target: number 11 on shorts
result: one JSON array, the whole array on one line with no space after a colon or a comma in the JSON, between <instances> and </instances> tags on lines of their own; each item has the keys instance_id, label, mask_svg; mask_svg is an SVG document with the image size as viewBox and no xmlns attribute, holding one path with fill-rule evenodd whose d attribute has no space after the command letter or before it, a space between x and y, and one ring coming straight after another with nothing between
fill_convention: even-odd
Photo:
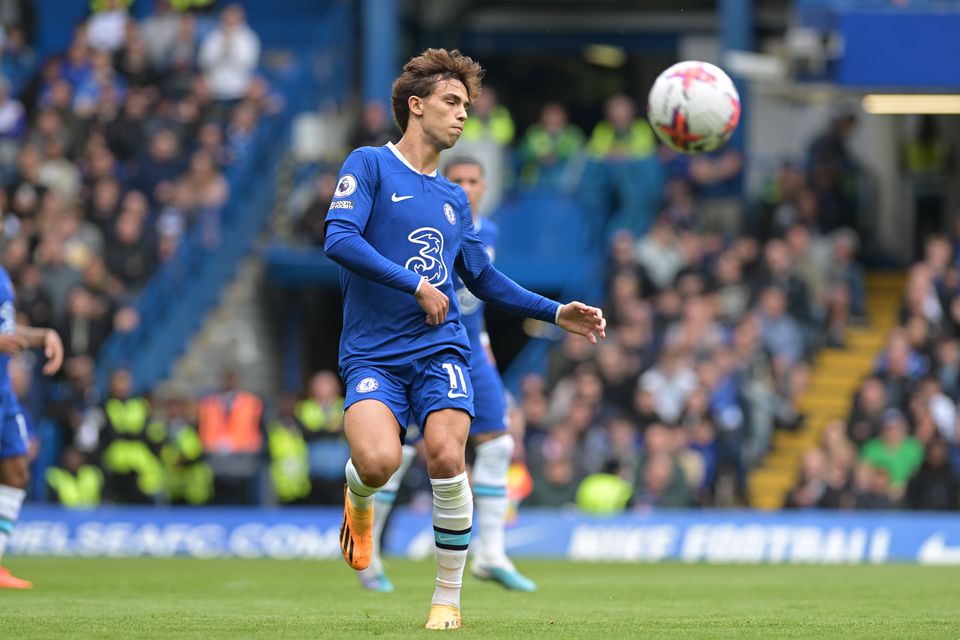
<instances>
[{"instance_id":1,"label":"number 11 on shorts","mask_svg":"<svg viewBox=\"0 0 960 640\"><path fill-rule=\"evenodd\" d=\"M443 363L442 366L446 371L448 375L450 384L450 389L448 393L448 398L460 398L467 397L467 389L464 374L460 366L452 363Z\"/></svg>"}]
</instances>

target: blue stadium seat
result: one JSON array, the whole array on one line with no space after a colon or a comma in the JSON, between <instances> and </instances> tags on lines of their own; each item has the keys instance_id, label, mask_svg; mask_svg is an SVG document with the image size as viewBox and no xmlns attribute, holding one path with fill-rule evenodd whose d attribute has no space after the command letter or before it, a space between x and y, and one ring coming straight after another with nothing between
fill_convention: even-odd
<instances>
[{"instance_id":1,"label":"blue stadium seat","mask_svg":"<svg viewBox=\"0 0 960 640\"><path fill-rule=\"evenodd\" d=\"M575 201L565 196L552 194L533 194L521 196L504 204L493 216L500 228L500 236L497 248L497 263L499 268L525 286L543 290L560 290L582 270L587 244L584 211Z\"/></svg>"}]
</instances>

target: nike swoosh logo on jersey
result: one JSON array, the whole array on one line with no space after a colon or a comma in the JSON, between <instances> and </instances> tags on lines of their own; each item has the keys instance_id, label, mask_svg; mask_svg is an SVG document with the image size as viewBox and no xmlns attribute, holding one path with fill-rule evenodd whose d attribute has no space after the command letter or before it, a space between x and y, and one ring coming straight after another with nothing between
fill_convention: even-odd
<instances>
[{"instance_id":1,"label":"nike swoosh logo on jersey","mask_svg":"<svg viewBox=\"0 0 960 640\"><path fill-rule=\"evenodd\" d=\"M396 203L396 202L400 202L409 199L413 198L415 196L410 195L404 196L399 196L395 193L394 192L391 196L391 200Z\"/></svg>"}]
</instances>

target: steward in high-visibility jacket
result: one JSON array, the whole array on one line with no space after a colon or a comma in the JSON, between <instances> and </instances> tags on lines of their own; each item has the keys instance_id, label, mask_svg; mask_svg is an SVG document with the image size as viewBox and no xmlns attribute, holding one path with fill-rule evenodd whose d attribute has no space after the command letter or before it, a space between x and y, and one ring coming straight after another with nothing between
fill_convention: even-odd
<instances>
[{"instance_id":1,"label":"steward in high-visibility jacket","mask_svg":"<svg viewBox=\"0 0 960 640\"><path fill-rule=\"evenodd\" d=\"M601 515L611 515L623 512L632 496L633 491L631 486L628 482L616 475L609 473L602 472L592 474L586 477L579 486L576 493L576 503L580 510L586 513Z\"/></svg>"},{"instance_id":2,"label":"steward in high-visibility jacket","mask_svg":"<svg viewBox=\"0 0 960 640\"><path fill-rule=\"evenodd\" d=\"M597 124L592 133L587 146L588 152L596 158L605 159L612 158L634 160L650 157L656 152L656 141L652 130L646 120L636 119L627 129L618 130L611 122L604 120Z\"/></svg>"},{"instance_id":3,"label":"steward in high-visibility jacket","mask_svg":"<svg viewBox=\"0 0 960 640\"><path fill-rule=\"evenodd\" d=\"M307 398L290 405L291 411L286 408L287 398L280 398L280 415L291 415L292 422L301 432L306 443L307 472L311 485L310 503L324 503L329 496L341 492L342 476L337 468L347 461L339 461L346 447L343 431L344 401L340 378L330 370L323 370L314 374L310 380ZM288 426L291 421L284 421Z\"/></svg>"},{"instance_id":4,"label":"steward in high-visibility jacket","mask_svg":"<svg viewBox=\"0 0 960 640\"><path fill-rule=\"evenodd\" d=\"M914 198L942 194L948 180L952 154L949 142L944 136L938 135L930 120L925 120L919 135L906 144L904 156L905 163L912 180L912 189Z\"/></svg>"},{"instance_id":5,"label":"steward in high-visibility jacket","mask_svg":"<svg viewBox=\"0 0 960 640\"><path fill-rule=\"evenodd\" d=\"M50 467L46 472L46 478L52 500L68 508L93 508L100 504L104 481L104 476L100 469L94 465L86 464L83 455L73 448L67 448L63 457L63 467Z\"/></svg>"},{"instance_id":6,"label":"steward in high-visibility jacket","mask_svg":"<svg viewBox=\"0 0 960 640\"><path fill-rule=\"evenodd\" d=\"M185 11L191 9L204 9L212 5L217 0L171 0L170 4L173 9L177 11Z\"/></svg>"},{"instance_id":7,"label":"steward in high-visibility jacket","mask_svg":"<svg viewBox=\"0 0 960 640\"><path fill-rule=\"evenodd\" d=\"M291 503L304 499L310 494L312 487L309 475L307 445L303 435L294 420L273 419L268 425L267 430L268 447L270 459L270 475L277 498L284 503Z\"/></svg>"},{"instance_id":8,"label":"steward in high-visibility jacket","mask_svg":"<svg viewBox=\"0 0 960 640\"><path fill-rule=\"evenodd\" d=\"M295 417L303 431L304 437L308 442L325 436L336 435L338 438L341 433L344 411L344 398L339 396L324 404L313 398L304 399L295 405Z\"/></svg>"},{"instance_id":9,"label":"steward in high-visibility jacket","mask_svg":"<svg viewBox=\"0 0 960 640\"><path fill-rule=\"evenodd\" d=\"M525 182L529 185L535 185L542 179L546 186L557 182L568 161L584 149L585 140L582 131L574 125L566 124L566 112L558 105L552 103L544 106L540 121L530 126L521 141L519 150L523 162L522 173Z\"/></svg>"},{"instance_id":10,"label":"steward in high-visibility jacket","mask_svg":"<svg viewBox=\"0 0 960 640\"><path fill-rule=\"evenodd\" d=\"M238 390L225 393L209 395L201 399L199 409L199 436L205 452L212 453L258 453L262 447L261 421L263 410L263 402L254 394L246 391Z\"/></svg>"},{"instance_id":11,"label":"steward in high-visibility jacket","mask_svg":"<svg viewBox=\"0 0 960 640\"><path fill-rule=\"evenodd\" d=\"M107 498L118 503L152 503L161 495L165 487L165 473L159 458L159 451L165 439L166 431L163 423L150 420L151 409L149 401L143 397L131 397L132 381L129 372L119 369L111 375L111 394L102 406L103 421L98 444L101 464L105 474L105 493Z\"/></svg>"},{"instance_id":12,"label":"steward in high-visibility jacket","mask_svg":"<svg viewBox=\"0 0 960 640\"><path fill-rule=\"evenodd\" d=\"M106 11L110 8L108 0L90 0L90 8L92 12ZM133 4L133 0L118 0L116 4L118 9L125 9L129 7Z\"/></svg>"},{"instance_id":13,"label":"steward in high-visibility jacket","mask_svg":"<svg viewBox=\"0 0 960 640\"><path fill-rule=\"evenodd\" d=\"M213 473L203 456L203 447L198 433L194 425L178 420L170 420L167 425L168 438L161 451L161 457L167 472L168 482L168 495L172 504L202 505L210 502L213 494Z\"/></svg>"},{"instance_id":14,"label":"steward in high-visibility jacket","mask_svg":"<svg viewBox=\"0 0 960 640\"><path fill-rule=\"evenodd\" d=\"M549 131L539 124L534 124L527 130L522 143L522 148L525 158L539 162L552 161L565 161L583 148L585 138L579 128L574 125L569 125L558 131Z\"/></svg>"},{"instance_id":15,"label":"steward in high-visibility jacket","mask_svg":"<svg viewBox=\"0 0 960 640\"><path fill-rule=\"evenodd\" d=\"M231 369L224 369L221 384L222 391L201 397L198 407L198 432L206 460L213 472L214 490L211 503L229 505L250 505L259 500L259 477L263 469L264 437L263 402L256 394L239 388L237 373Z\"/></svg>"},{"instance_id":16,"label":"steward in high-visibility jacket","mask_svg":"<svg viewBox=\"0 0 960 640\"><path fill-rule=\"evenodd\" d=\"M475 113L465 122L460 139L469 142L479 141L488 139L503 147L512 143L515 133L515 125L507 108L499 104L493 107L487 116Z\"/></svg>"}]
</instances>

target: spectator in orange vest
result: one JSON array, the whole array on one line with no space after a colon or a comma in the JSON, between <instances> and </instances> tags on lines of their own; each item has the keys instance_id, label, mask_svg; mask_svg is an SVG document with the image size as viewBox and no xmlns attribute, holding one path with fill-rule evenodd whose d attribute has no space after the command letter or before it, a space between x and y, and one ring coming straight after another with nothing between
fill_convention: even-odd
<instances>
[{"instance_id":1,"label":"spectator in orange vest","mask_svg":"<svg viewBox=\"0 0 960 640\"><path fill-rule=\"evenodd\" d=\"M222 392L202 397L199 408L199 435L214 475L214 491L213 502L219 504L254 504L257 500L256 492L262 460L264 438L263 417L263 402L257 395L239 388L236 372L228 369L223 373Z\"/></svg>"}]
</instances>

